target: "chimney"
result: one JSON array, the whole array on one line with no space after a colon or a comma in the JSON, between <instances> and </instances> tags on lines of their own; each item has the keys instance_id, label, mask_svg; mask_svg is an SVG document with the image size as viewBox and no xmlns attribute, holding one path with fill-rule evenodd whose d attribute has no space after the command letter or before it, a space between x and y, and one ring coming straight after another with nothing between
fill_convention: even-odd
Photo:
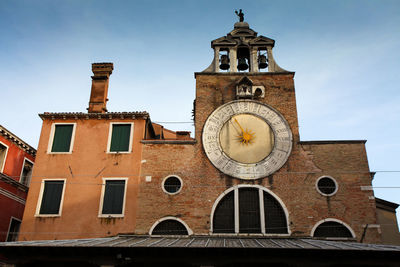
<instances>
[{"instance_id":1,"label":"chimney","mask_svg":"<svg viewBox=\"0 0 400 267\"><path fill-rule=\"evenodd\" d=\"M88 110L89 113L103 113L107 112L106 106L108 90L109 81L109 77L112 73L113 69L113 63L92 63L92 71L95 76L91 76L92 82L91 92Z\"/></svg>"}]
</instances>

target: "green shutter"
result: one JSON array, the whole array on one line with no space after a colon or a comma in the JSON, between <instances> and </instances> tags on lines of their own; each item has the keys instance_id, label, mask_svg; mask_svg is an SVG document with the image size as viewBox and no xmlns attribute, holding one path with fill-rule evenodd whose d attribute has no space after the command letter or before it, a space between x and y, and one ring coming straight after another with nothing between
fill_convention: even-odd
<instances>
[{"instance_id":1,"label":"green shutter","mask_svg":"<svg viewBox=\"0 0 400 267\"><path fill-rule=\"evenodd\" d=\"M73 125L55 125L55 132L52 147L52 152L70 152L70 147L73 128Z\"/></svg>"},{"instance_id":2,"label":"green shutter","mask_svg":"<svg viewBox=\"0 0 400 267\"><path fill-rule=\"evenodd\" d=\"M102 213L103 214L122 214L124 196L125 186L125 181L123 180L116 180L112 181L108 180L109 181L106 181L103 204Z\"/></svg>"},{"instance_id":3,"label":"green shutter","mask_svg":"<svg viewBox=\"0 0 400 267\"><path fill-rule=\"evenodd\" d=\"M110 152L128 152L129 150L131 124L113 124L112 127L112 135L110 148Z\"/></svg>"},{"instance_id":4,"label":"green shutter","mask_svg":"<svg viewBox=\"0 0 400 267\"><path fill-rule=\"evenodd\" d=\"M58 214L59 212L62 194L64 183L64 181L57 180L59 181L45 181L43 194L41 203L40 214Z\"/></svg>"}]
</instances>

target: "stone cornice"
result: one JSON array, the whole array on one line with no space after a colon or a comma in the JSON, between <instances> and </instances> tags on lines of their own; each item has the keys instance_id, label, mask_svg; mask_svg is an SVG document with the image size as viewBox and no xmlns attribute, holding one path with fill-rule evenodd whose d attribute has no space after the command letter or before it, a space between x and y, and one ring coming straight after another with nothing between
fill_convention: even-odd
<instances>
[{"instance_id":1,"label":"stone cornice","mask_svg":"<svg viewBox=\"0 0 400 267\"><path fill-rule=\"evenodd\" d=\"M29 191L28 190L28 186L25 185L13 179L7 175L3 173L0 173L0 180L17 188L25 192Z\"/></svg>"},{"instance_id":2,"label":"stone cornice","mask_svg":"<svg viewBox=\"0 0 400 267\"><path fill-rule=\"evenodd\" d=\"M149 117L149 113L144 111L145 112L117 112L95 113L72 112L66 112L54 113L46 112L38 115L43 120L48 119L52 120L57 119L93 119L148 119Z\"/></svg>"},{"instance_id":3,"label":"stone cornice","mask_svg":"<svg viewBox=\"0 0 400 267\"><path fill-rule=\"evenodd\" d=\"M295 72L285 71L287 72L195 72L194 75L195 79L198 75L212 75L231 76L250 76L277 75L295 75Z\"/></svg>"},{"instance_id":4,"label":"stone cornice","mask_svg":"<svg viewBox=\"0 0 400 267\"><path fill-rule=\"evenodd\" d=\"M379 198L375 198L376 206L377 207L388 211L393 212L395 213L397 208L399 207L399 204L387 201Z\"/></svg>"},{"instance_id":5,"label":"stone cornice","mask_svg":"<svg viewBox=\"0 0 400 267\"><path fill-rule=\"evenodd\" d=\"M0 126L0 135L4 136L7 140L8 139L18 146L20 148L26 152L34 157L36 156L36 149L35 149L31 146L25 142L17 136L5 128L1 125Z\"/></svg>"},{"instance_id":6,"label":"stone cornice","mask_svg":"<svg viewBox=\"0 0 400 267\"><path fill-rule=\"evenodd\" d=\"M300 141L299 144L304 145L315 145L332 144L351 144L362 143L364 144L368 141L366 140L318 140L316 141Z\"/></svg>"}]
</instances>

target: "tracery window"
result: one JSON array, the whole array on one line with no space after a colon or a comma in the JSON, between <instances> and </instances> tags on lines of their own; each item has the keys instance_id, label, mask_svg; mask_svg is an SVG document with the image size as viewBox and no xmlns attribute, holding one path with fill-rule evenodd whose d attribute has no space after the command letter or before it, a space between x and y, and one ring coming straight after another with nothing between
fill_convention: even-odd
<instances>
[{"instance_id":1,"label":"tracery window","mask_svg":"<svg viewBox=\"0 0 400 267\"><path fill-rule=\"evenodd\" d=\"M262 187L246 186L242 186L232 189L217 201L212 218L213 218L212 233L249 233L272 234L288 234L287 217L284 209L279 201L272 195Z\"/></svg>"}]
</instances>

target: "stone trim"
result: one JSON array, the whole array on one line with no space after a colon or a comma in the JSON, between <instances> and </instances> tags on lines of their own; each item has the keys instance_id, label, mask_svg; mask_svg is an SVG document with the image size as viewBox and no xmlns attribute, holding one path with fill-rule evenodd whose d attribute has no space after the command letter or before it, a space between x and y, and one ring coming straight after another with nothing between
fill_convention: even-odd
<instances>
[{"instance_id":1,"label":"stone trim","mask_svg":"<svg viewBox=\"0 0 400 267\"><path fill-rule=\"evenodd\" d=\"M0 194L5 196L24 205L25 205L26 201L26 200L8 191L1 188L0 189Z\"/></svg>"},{"instance_id":2,"label":"stone trim","mask_svg":"<svg viewBox=\"0 0 400 267\"><path fill-rule=\"evenodd\" d=\"M24 151L34 157L36 156L36 149L35 149L31 146L25 142L17 136L11 132L1 125L0 126L0 135L4 136L7 139L11 141Z\"/></svg>"},{"instance_id":3,"label":"stone trim","mask_svg":"<svg viewBox=\"0 0 400 267\"><path fill-rule=\"evenodd\" d=\"M53 120L56 119L76 119L74 120L81 119L117 119L148 119L149 117L149 113L145 111L143 112L116 112L98 113L94 113L72 112L68 112L54 113L46 112L42 114L39 114L39 116L42 120L49 119Z\"/></svg>"},{"instance_id":4,"label":"stone trim","mask_svg":"<svg viewBox=\"0 0 400 267\"><path fill-rule=\"evenodd\" d=\"M295 75L295 72L292 72L289 71L285 72L195 72L194 75L195 79L198 75L213 75L232 76L253 76L272 75Z\"/></svg>"},{"instance_id":5,"label":"stone trim","mask_svg":"<svg viewBox=\"0 0 400 267\"><path fill-rule=\"evenodd\" d=\"M13 179L5 174L1 173L0 174L0 181L2 181L13 186L22 191L27 192L29 188L25 185Z\"/></svg>"},{"instance_id":6,"label":"stone trim","mask_svg":"<svg viewBox=\"0 0 400 267\"><path fill-rule=\"evenodd\" d=\"M303 145L312 145L329 144L349 144L364 143L364 144L368 141L366 140L318 140L316 141L299 141L298 144Z\"/></svg>"}]
</instances>

